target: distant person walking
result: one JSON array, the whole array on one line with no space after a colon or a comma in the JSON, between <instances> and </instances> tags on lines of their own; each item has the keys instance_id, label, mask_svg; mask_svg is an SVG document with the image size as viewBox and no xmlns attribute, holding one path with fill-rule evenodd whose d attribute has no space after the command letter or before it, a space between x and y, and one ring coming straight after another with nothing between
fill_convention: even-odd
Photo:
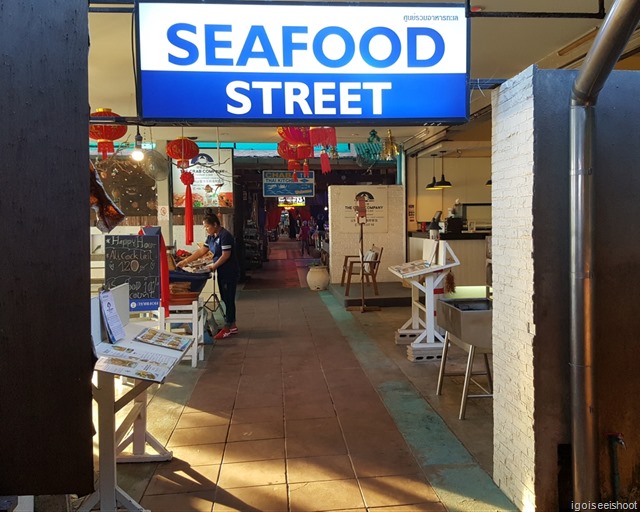
<instances>
[{"instance_id":1,"label":"distant person walking","mask_svg":"<svg viewBox=\"0 0 640 512\"><path fill-rule=\"evenodd\" d=\"M309 245L310 233L310 229L306 220L303 220L300 228L299 237L300 244L301 250L301 255L304 256L306 250L307 255L310 255Z\"/></svg>"},{"instance_id":2,"label":"distant person walking","mask_svg":"<svg viewBox=\"0 0 640 512\"><path fill-rule=\"evenodd\" d=\"M292 239L296 239L297 229L297 221L293 211L289 211L289 238Z\"/></svg>"}]
</instances>

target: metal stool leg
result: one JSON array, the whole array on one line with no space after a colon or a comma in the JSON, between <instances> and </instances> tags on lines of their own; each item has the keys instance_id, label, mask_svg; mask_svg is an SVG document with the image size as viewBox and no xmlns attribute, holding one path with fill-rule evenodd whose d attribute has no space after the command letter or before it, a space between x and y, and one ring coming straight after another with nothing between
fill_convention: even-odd
<instances>
[{"instance_id":1,"label":"metal stool leg","mask_svg":"<svg viewBox=\"0 0 640 512\"><path fill-rule=\"evenodd\" d=\"M488 379L488 388L491 393L493 393L493 381L488 358L488 354L486 353L485 352L484 357L487 377Z\"/></svg>"},{"instance_id":2,"label":"metal stool leg","mask_svg":"<svg viewBox=\"0 0 640 512\"><path fill-rule=\"evenodd\" d=\"M465 375L459 417L460 420L464 419L466 411L466 406L469 384L470 383L473 366L473 362L475 353L475 347L470 344L469 349L468 360Z\"/></svg>"},{"instance_id":3,"label":"metal stool leg","mask_svg":"<svg viewBox=\"0 0 640 512\"><path fill-rule=\"evenodd\" d=\"M449 347L449 332L445 330L445 336L443 344L443 348L438 379L436 393L436 395L440 395L442 390L443 382L445 374L445 370Z\"/></svg>"}]
</instances>

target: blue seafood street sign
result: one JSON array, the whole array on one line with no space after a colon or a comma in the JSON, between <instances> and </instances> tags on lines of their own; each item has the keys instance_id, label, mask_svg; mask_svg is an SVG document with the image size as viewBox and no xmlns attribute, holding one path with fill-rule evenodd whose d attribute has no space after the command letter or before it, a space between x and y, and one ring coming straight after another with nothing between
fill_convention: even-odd
<instances>
[{"instance_id":1,"label":"blue seafood street sign","mask_svg":"<svg viewBox=\"0 0 640 512\"><path fill-rule=\"evenodd\" d=\"M140 85L137 98L139 111L144 119L257 124L299 123L311 125L323 121L336 125L383 123L389 125L461 124L467 121L469 109L469 24L464 4L426 3L254 2L136 0L137 69Z\"/></svg>"}]
</instances>

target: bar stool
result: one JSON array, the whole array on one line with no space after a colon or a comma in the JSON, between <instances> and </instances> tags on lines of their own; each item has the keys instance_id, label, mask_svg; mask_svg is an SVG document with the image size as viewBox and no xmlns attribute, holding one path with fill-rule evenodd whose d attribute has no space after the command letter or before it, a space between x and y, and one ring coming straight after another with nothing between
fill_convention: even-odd
<instances>
[{"instance_id":1,"label":"bar stool","mask_svg":"<svg viewBox=\"0 0 640 512\"><path fill-rule=\"evenodd\" d=\"M466 412L466 404L468 398L482 398L493 397L493 384L491 372L489 364L488 355L492 353L492 347L489 339L489 344L482 343L476 344L472 344L466 343L452 335L446 331L441 360L436 392L436 395L441 395L444 378L446 376L456 376L464 375L464 381L459 414L459 419L464 420ZM468 353L466 369L464 373L456 372L445 372L449 349L451 342ZM473 372L473 364L476 353L483 355L486 372ZM474 375L486 375L488 380L488 389L481 385L472 376ZM482 390L482 394L468 395L470 382L472 382Z\"/></svg>"},{"instance_id":2,"label":"bar stool","mask_svg":"<svg viewBox=\"0 0 640 512\"><path fill-rule=\"evenodd\" d=\"M157 312L159 328L168 331L181 327L185 324L191 324L191 334L194 338L193 344L185 354L185 357L191 357L192 367L197 367L198 360L204 360L204 335L206 311L204 307L202 299L198 298L189 304L181 305L169 304L169 317L165 316L164 308L160 307Z\"/></svg>"}]
</instances>

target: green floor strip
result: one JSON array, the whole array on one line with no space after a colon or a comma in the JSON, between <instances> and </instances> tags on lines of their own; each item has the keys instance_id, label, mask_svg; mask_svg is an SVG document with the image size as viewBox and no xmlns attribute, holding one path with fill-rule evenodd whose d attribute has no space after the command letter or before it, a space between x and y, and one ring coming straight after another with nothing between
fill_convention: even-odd
<instances>
[{"instance_id":1,"label":"green floor strip","mask_svg":"<svg viewBox=\"0 0 640 512\"><path fill-rule=\"evenodd\" d=\"M367 375L380 375L380 370L397 370L397 380L388 379L377 383L371 379L401 433L411 448L432 486L447 509L452 512L517 511L515 507L500 490L486 472L481 469L470 454L428 403L409 382L400 378L404 375L394 362L389 359L361 328L351 315L330 292L319 292L322 299ZM387 375L392 376L395 372L389 371Z\"/></svg>"}]
</instances>

